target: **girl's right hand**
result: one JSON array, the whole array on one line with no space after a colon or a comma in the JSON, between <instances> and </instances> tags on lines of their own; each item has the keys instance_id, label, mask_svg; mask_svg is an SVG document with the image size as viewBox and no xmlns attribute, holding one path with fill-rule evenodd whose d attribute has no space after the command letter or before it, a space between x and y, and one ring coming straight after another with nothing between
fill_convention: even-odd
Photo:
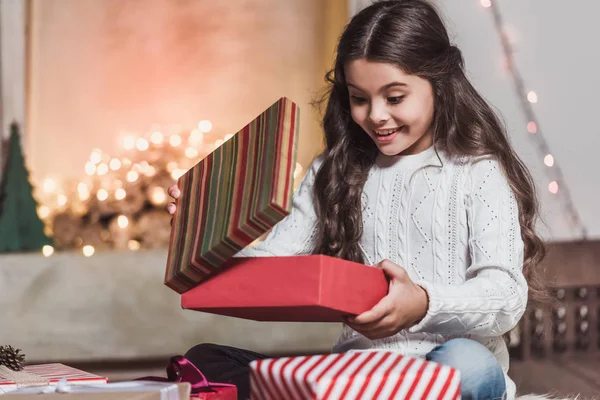
<instances>
[{"instance_id":1,"label":"girl's right hand","mask_svg":"<svg viewBox=\"0 0 600 400\"><path fill-rule=\"evenodd\" d=\"M179 187L175 184L168 189L168 193L172 198L176 200L180 197L181 193ZM169 214L174 215L177 209L176 202L170 202L167 206L167 210Z\"/></svg>"}]
</instances>

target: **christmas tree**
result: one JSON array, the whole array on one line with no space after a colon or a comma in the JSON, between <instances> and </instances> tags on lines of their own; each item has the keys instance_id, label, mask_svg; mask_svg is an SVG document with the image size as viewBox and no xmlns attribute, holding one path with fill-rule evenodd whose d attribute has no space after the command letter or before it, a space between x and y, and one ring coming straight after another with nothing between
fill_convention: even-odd
<instances>
[{"instance_id":1,"label":"christmas tree","mask_svg":"<svg viewBox=\"0 0 600 400\"><path fill-rule=\"evenodd\" d=\"M11 123L11 133L8 145L8 154L0 190L0 252L38 250L45 245L50 245L52 241L44 234L44 225L37 213L37 203L33 196L33 192L21 147L18 123Z\"/></svg>"}]
</instances>

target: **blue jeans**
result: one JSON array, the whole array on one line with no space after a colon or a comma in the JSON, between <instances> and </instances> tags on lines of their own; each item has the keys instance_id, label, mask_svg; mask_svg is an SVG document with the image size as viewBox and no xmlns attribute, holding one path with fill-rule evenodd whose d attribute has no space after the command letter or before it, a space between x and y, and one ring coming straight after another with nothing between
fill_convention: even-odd
<instances>
[{"instance_id":1,"label":"blue jeans","mask_svg":"<svg viewBox=\"0 0 600 400\"><path fill-rule=\"evenodd\" d=\"M503 399L505 395L505 380L503 372L496 358L486 347L479 343L469 339L458 338L452 339L443 344L436 347L425 356L427 360L452 367L459 371L461 376L461 397L463 400L478 399Z\"/></svg>"}]
</instances>

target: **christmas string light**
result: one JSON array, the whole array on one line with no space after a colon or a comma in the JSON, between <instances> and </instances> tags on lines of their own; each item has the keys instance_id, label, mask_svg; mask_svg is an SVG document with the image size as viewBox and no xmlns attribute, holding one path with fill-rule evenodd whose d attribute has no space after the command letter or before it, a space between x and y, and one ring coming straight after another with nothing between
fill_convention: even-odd
<instances>
[{"instance_id":1,"label":"christmas string light","mask_svg":"<svg viewBox=\"0 0 600 400\"><path fill-rule=\"evenodd\" d=\"M233 139L233 134L223 135L214 131L213 124L207 120L203 120L189 130L178 126L164 129L157 125L145 133L123 132L119 141L121 145L120 154L109 154L98 148L92 149L83 169L85 178L67 183L53 177L45 177L39 186L40 204L36 211L44 222L46 234L54 238L56 247L47 246L40 252L48 258L59 251L77 248L85 257L92 257L99 251L111 248L134 251L166 245L164 230L170 230L169 219L165 206L169 199L166 189L201 159L228 140ZM294 172L294 191L298 188L304 169L298 162Z\"/></svg>"},{"instance_id":2,"label":"christmas string light","mask_svg":"<svg viewBox=\"0 0 600 400\"><path fill-rule=\"evenodd\" d=\"M515 64L513 48L507 35L504 30L505 26L503 17L496 3L492 0L481 0L481 5L486 8L491 10L494 21L494 27L500 39L504 55L507 68L512 77L515 91L520 101L521 107L527 121L527 130L536 144L539 152L544 159L547 174L551 177L551 181L548 186L549 193L558 194L559 198L562 202L566 213L574 229L578 231L583 239L587 239L587 231L573 202L569 188L564 179L563 173L558 164L552 155L547 142L541 132L540 125L532 105L538 102L538 95L533 91L527 90L523 78Z\"/></svg>"},{"instance_id":3,"label":"christmas string light","mask_svg":"<svg viewBox=\"0 0 600 400\"><path fill-rule=\"evenodd\" d=\"M99 251L110 248L136 250L166 245L164 230L170 230L168 215L164 206L170 200L165 190L202 158L231 138L233 134L222 135L214 130L211 121L203 120L189 129L174 126L163 129L157 125L145 133L122 132L119 154L109 154L98 148L92 149L84 167L84 178L74 182L63 182L53 177L46 177L39 186L40 205L37 209L38 214L45 224L45 231L56 240L56 246L42 249L43 256L50 257L58 251L77 248L85 257L92 257ZM296 190L305 169L297 162L294 174L295 179L294 190Z\"/></svg>"},{"instance_id":4,"label":"christmas string light","mask_svg":"<svg viewBox=\"0 0 600 400\"><path fill-rule=\"evenodd\" d=\"M45 257L49 257L54 253L54 249L53 246L48 245L44 245L42 249L42 252Z\"/></svg>"},{"instance_id":5,"label":"christmas string light","mask_svg":"<svg viewBox=\"0 0 600 400\"><path fill-rule=\"evenodd\" d=\"M82 249L83 254L87 257L91 257L95 252L95 248L93 246L89 245L85 245Z\"/></svg>"}]
</instances>

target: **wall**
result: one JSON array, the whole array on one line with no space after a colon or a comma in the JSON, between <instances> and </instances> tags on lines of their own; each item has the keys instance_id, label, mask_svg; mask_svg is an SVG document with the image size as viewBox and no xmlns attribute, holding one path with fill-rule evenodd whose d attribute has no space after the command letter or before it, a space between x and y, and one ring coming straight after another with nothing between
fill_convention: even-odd
<instances>
[{"instance_id":1,"label":"wall","mask_svg":"<svg viewBox=\"0 0 600 400\"><path fill-rule=\"evenodd\" d=\"M321 131L314 112L309 103L323 84L323 76L330 63L333 39L348 16L345 0L237 0L233 1L161 0L32 0L31 31L29 111L30 135L27 145L30 163L36 178L63 178L83 175L83 167L92 149L96 147L113 154L119 149L119 137L128 131L145 132L155 123L167 126L175 123L190 128L203 119L209 119L220 136L236 131L281 96L288 96L300 104L302 110L299 161L306 167L322 146Z\"/></svg>"},{"instance_id":2,"label":"wall","mask_svg":"<svg viewBox=\"0 0 600 400\"><path fill-rule=\"evenodd\" d=\"M595 46L594 38L600 36L600 29L594 17L600 9L599 3L578 0L564 4L539 0L526 1L506 0L497 3L505 19L506 31L514 44L517 65L527 84L527 90L535 90L539 100L534 106L541 128L556 162L560 165L573 196L573 200L592 238L600 238L600 215L597 211L596 200L600 194L600 179L597 175L597 153L600 143L595 116L598 103L594 96L600 87L600 78L597 73L600 68L600 53L592 50ZM549 226L543 230L547 238L572 240L579 237L578 232L573 231L566 222L559 201L547 190L548 180L543 162L544 155L539 154L530 134L525 130L526 123L510 80L502 65L499 39L493 29L492 15L476 1L462 2L458 5L447 1L439 1L447 17L453 37L464 52L470 76L475 84L504 117L514 146L532 171L538 185L543 205L543 216Z\"/></svg>"}]
</instances>

